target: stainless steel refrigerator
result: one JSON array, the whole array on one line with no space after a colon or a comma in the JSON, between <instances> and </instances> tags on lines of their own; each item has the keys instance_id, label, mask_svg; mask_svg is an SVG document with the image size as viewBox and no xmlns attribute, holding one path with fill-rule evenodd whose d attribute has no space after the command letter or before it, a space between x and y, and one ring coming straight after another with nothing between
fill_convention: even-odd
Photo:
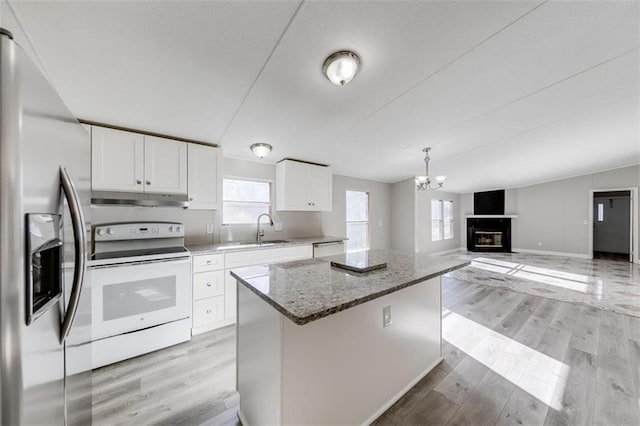
<instances>
[{"instance_id":1,"label":"stainless steel refrigerator","mask_svg":"<svg viewBox=\"0 0 640 426\"><path fill-rule=\"evenodd\" d=\"M90 288L86 271L87 250L90 246L90 135L67 109L53 88L7 31L0 28L0 425L91 424L91 321Z\"/></svg>"}]
</instances>

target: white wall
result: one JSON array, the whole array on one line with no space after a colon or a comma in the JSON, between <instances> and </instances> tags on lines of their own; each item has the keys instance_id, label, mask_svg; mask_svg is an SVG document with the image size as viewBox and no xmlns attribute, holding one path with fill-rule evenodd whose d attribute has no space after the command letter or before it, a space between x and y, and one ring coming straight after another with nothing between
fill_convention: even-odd
<instances>
[{"instance_id":1,"label":"white wall","mask_svg":"<svg viewBox=\"0 0 640 426\"><path fill-rule=\"evenodd\" d=\"M506 213L517 213L519 218L512 220L512 248L516 249L539 250L589 256L589 229L588 220L591 214L589 199L590 190L640 187L640 166L631 166L619 169L585 175L567 179L508 190L506 194ZM462 207L461 212L461 245L466 246L466 215L473 213L472 194L462 194L460 203ZM636 209L640 206L635 199L634 204Z\"/></svg>"},{"instance_id":2,"label":"white wall","mask_svg":"<svg viewBox=\"0 0 640 426\"><path fill-rule=\"evenodd\" d=\"M188 210L177 208L156 208L112 206L92 206L92 217L93 223L102 223L145 220L156 221L174 221L183 223L185 227L185 237L187 245L209 244L228 241L252 240L256 238L256 224L222 226L222 217L221 211L210 211ZM262 225L265 232L265 239L316 236L323 235L319 212L278 212L274 210L272 215L275 222L280 222L283 226L283 231L277 232L267 224ZM223 176L264 180L271 182L275 182L275 165L262 162L225 158L223 165ZM206 229L208 224L214 224L214 234L206 234ZM272 185L272 199L274 194Z\"/></svg>"},{"instance_id":3,"label":"white wall","mask_svg":"<svg viewBox=\"0 0 640 426\"><path fill-rule=\"evenodd\" d=\"M391 185L391 248L398 250L415 252L415 246L416 192L413 179L408 179L403 181L395 183Z\"/></svg>"},{"instance_id":4,"label":"white wall","mask_svg":"<svg viewBox=\"0 0 640 426\"><path fill-rule=\"evenodd\" d=\"M333 175L333 210L329 212L281 212L273 211L273 220L283 224L283 232L277 232L270 226L263 224L266 239L328 235L341 237L346 235L345 191L349 189L367 191L370 197L370 248L389 248L391 244L391 184ZM253 240L256 235L256 224L222 226L221 211L197 211L174 208L151 208L112 206L93 206L92 211L93 223L102 223L143 220L160 221L174 221L185 223L186 241L188 245L206 244L229 241ZM223 164L225 177L247 178L275 182L275 165L262 162L225 158ZM206 234L206 229L209 224L214 224L214 235Z\"/></svg>"},{"instance_id":5,"label":"white wall","mask_svg":"<svg viewBox=\"0 0 640 426\"><path fill-rule=\"evenodd\" d=\"M346 191L351 190L369 192L369 240L371 249L383 249L391 247L391 184L337 175L333 175L332 201L333 211L321 213L321 225L323 234L333 236L346 236Z\"/></svg>"},{"instance_id":6,"label":"white wall","mask_svg":"<svg viewBox=\"0 0 640 426\"><path fill-rule=\"evenodd\" d=\"M416 252L427 253L436 253L456 249L460 247L460 203L461 199L460 194L450 193L444 192L439 190L435 191L428 190L424 191L416 192L416 215L415 236ZM442 240L438 241L432 241L431 218L431 203L433 199L453 202L454 232L453 239Z\"/></svg>"}]
</instances>

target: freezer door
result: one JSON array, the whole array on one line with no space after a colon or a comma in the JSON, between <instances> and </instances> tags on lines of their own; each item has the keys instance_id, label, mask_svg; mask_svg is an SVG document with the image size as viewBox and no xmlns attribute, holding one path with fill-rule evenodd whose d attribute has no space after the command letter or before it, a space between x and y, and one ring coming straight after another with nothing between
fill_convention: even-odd
<instances>
[{"instance_id":1,"label":"freezer door","mask_svg":"<svg viewBox=\"0 0 640 426\"><path fill-rule=\"evenodd\" d=\"M69 302L76 250L71 217L61 189L60 166L65 167L75 185L85 219L85 228L90 230L90 138L88 132L75 120L51 86L20 48L6 36L0 36L0 164L2 171L0 187L0 268L2 275L0 286L1 337L0 368L2 411L0 424L90 424L91 396L90 379L91 351L86 348L90 341L90 287L86 279L79 300L77 313L65 343L61 341L62 325ZM63 297L27 325L26 316L26 281L24 271L26 267L25 215L31 213L63 214ZM88 251L90 234L86 233L83 251ZM4 240L12 236L20 240Z\"/></svg>"}]
</instances>

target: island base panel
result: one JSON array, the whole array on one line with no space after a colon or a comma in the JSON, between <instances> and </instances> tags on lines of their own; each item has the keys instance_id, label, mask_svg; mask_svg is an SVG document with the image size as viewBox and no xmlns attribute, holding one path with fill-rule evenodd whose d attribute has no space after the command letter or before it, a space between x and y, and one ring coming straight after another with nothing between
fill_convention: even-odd
<instances>
[{"instance_id":1,"label":"island base panel","mask_svg":"<svg viewBox=\"0 0 640 426\"><path fill-rule=\"evenodd\" d=\"M297 325L282 315L243 285L239 285L238 360L238 388L240 395L240 410L247 426L266 424L302 425L307 424L365 424L371 422L442 360L441 327L441 278L437 277L301 326ZM391 305L393 324L383 329L383 308Z\"/></svg>"}]
</instances>

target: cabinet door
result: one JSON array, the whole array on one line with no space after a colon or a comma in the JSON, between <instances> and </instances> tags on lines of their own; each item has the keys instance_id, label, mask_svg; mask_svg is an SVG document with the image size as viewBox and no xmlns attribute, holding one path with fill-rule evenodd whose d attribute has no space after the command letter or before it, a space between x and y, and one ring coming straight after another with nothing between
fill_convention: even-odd
<instances>
[{"instance_id":1,"label":"cabinet door","mask_svg":"<svg viewBox=\"0 0 640 426\"><path fill-rule=\"evenodd\" d=\"M331 169L327 167L309 165L310 172L309 199L312 210L319 211L328 211L332 210L332 178Z\"/></svg>"},{"instance_id":2,"label":"cabinet door","mask_svg":"<svg viewBox=\"0 0 640 426\"><path fill-rule=\"evenodd\" d=\"M309 183L309 165L295 161L285 160L277 164L276 185L276 210L289 210L306 211L313 210L308 197Z\"/></svg>"},{"instance_id":3,"label":"cabinet door","mask_svg":"<svg viewBox=\"0 0 640 426\"><path fill-rule=\"evenodd\" d=\"M145 182L144 188L145 192L153 193L174 194L187 194L187 143L151 136L144 136L145 164L144 170Z\"/></svg>"},{"instance_id":4,"label":"cabinet door","mask_svg":"<svg viewBox=\"0 0 640 426\"><path fill-rule=\"evenodd\" d=\"M230 275L230 269L225 269L225 279L224 302L224 320L232 319L236 320L236 309L237 287L237 280Z\"/></svg>"},{"instance_id":5,"label":"cabinet door","mask_svg":"<svg viewBox=\"0 0 640 426\"><path fill-rule=\"evenodd\" d=\"M144 160L144 139L142 135L134 133L100 127L92 126L92 190L101 191L143 192Z\"/></svg>"},{"instance_id":6,"label":"cabinet door","mask_svg":"<svg viewBox=\"0 0 640 426\"><path fill-rule=\"evenodd\" d=\"M188 144L188 183L189 209L214 210L221 208L221 179L222 153L220 149L208 146L195 144Z\"/></svg>"}]
</instances>

